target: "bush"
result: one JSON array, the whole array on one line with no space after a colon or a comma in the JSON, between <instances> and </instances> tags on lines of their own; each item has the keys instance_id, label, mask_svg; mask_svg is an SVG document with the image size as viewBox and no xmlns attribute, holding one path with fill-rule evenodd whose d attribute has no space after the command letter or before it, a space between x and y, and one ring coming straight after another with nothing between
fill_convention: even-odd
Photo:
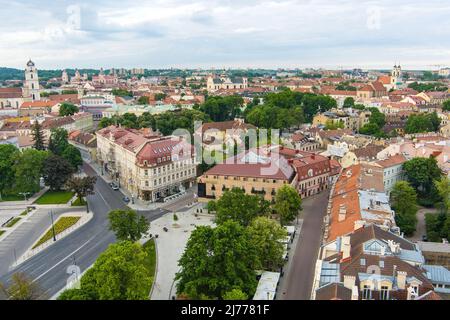
<instances>
[{"instance_id":1,"label":"bush","mask_svg":"<svg viewBox=\"0 0 450 320\"><path fill-rule=\"evenodd\" d=\"M174 212L173 219L174 221L178 221L179 218L178 217Z\"/></svg>"}]
</instances>

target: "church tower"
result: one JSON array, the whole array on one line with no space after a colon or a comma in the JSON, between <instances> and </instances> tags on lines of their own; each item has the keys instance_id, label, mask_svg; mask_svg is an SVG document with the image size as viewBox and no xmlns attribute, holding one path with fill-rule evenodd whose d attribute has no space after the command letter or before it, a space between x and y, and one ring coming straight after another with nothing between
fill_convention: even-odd
<instances>
[{"instance_id":1,"label":"church tower","mask_svg":"<svg viewBox=\"0 0 450 320\"><path fill-rule=\"evenodd\" d=\"M401 83L402 77L402 73L401 66L396 64L393 68L391 72L391 84L393 88L397 89Z\"/></svg>"},{"instance_id":2,"label":"church tower","mask_svg":"<svg viewBox=\"0 0 450 320\"><path fill-rule=\"evenodd\" d=\"M25 98L28 98L32 100L32 101L36 101L40 100L39 82L38 73L34 63L30 60L29 60L26 67L25 72L24 95Z\"/></svg>"}]
</instances>

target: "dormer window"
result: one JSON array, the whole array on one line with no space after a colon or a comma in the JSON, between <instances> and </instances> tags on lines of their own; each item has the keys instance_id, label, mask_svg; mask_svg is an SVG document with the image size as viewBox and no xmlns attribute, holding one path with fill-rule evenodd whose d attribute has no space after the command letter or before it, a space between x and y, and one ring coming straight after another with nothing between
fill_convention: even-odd
<instances>
[{"instance_id":1,"label":"dormer window","mask_svg":"<svg viewBox=\"0 0 450 320\"><path fill-rule=\"evenodd\" d=\"M365 300L370 300L372 297L372 291L370 286L368 285L364 285L362 294L362 298Z\"/></svg>"}]
</instances>

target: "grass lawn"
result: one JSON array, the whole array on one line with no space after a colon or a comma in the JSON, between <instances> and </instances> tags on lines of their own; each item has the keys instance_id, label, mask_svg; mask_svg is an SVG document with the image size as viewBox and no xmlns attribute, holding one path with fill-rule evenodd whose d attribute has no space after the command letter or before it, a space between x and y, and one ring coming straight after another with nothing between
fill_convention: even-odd
<instances>
[{"instance_id":1,"label":"grass lawn","mask_svg":"<svg viewBox=\"0 0 450 320\"><path fill-rule=\"evenodd\" d=\"M79 216L69 216L65 217L62 217L57 220L54 225L55 232L55 236L56 235L62 232L68 228L74 225L81 217ZM51 227L40 239L33 247L32 249L33 249L44 243L53 237L53 232Z\"/></svg>"},{"instance_id":2,"label":"grass lawn","mask_svg":"<svg viewBox=\"0 0 450 320\"><path fill-rule=\"evenodd\" d=\"M156 267L156 251L154 239L150 239L150 240L146 242L143 246L144 251L148 254L147 261L146 265L145 266L148 270L152 276L152 281L149 285L149 290L151 289L154 279Z\"/></svg>"},{"instance_id":3,"label":"grass lawn","mask_svg":"<svg viewBox=\"0 0 450 320\"><path fill-rule=\"evenodd\" d=\"M7 231L4 230L0 230L0 236Z\"/></svg>"},{"instance_id":4,"label":"grass lawn","mask_svg":"<svg viewBox=\"0 0 450 320\"><path fill-rule=\"evenodd\" d=\"M77 198L72 204L71 206L84 206L86 205L86 201L83 199L81 199L81 201Z\"/></svg>"},{"instance_id":5,"label":"grass lawn","mask_svg":"<svg viewBox=\"0 0 450 320\"><path fill-rule=\"evenodd\" d=\"M29 210L27 209L23 211L20 215L21 216L26 216L29 212Z\"/></svg>"},{"instance_id":6,"label":"grass lawn","mask_svg":"<svg viewBox=\"0 0 450 320\"><path fill-rule=\"evenodd\" d=\"M20 217L16 217L12 219L5 227L11 227L15 225L21 218Z\"/></svg>"},{"instance_id":7,"label":"grass lawn","mask_svg":"<svg viewBox=\"0 0 450 320\"><path fill-rule=\"evenodd\" d=\"M74 196L73 192L69 191L47 191L47 192L37 199L35 203L38 204L65 204Z\"/></svg>"},{"instance_id":8,"label":"grass lawn","mask_svg":"<svg viewBox=\"0 0 450 320\"><path fill-rule=\"evenodd\" d=\"M3 195L2 193L2 200L0 201L24 201L25 199L23 195L14 194L10 195ZM27 195L27 199L30 199L28 198L32 195Z\"/></svg>"}]
</instances>

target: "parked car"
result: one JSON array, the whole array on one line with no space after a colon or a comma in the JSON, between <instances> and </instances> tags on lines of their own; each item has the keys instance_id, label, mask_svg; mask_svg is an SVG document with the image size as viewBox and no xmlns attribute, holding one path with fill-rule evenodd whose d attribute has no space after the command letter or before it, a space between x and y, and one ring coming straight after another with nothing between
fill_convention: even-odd
<instances>
[{"instance_id":1,"label":"parked car","mask_svg":"<svg viewBox=\"0 0 450 320\"><path fill-rule=\"evenodd\" d=\"M427 242L428 240L427 235L422 235L422 241Z\"/></svg>"},{"instance_id":2,"label":"parked car","mask_svg":"<svg viewBox=\"0 0 450 320\"><path fill-rule=\"evenodd\" d=\"M124 198L123 196L123 201L127 203L131 202L130 201L130 200L126 195Z\"/></svg>"},{"instance_id":3,"label":"parked car","mask_svg":"<svg viewBox=\"0 0 450 320\"><path fill-rule=\"evenodd\" d=\"M112 185L111 186L113 190L119 190L119 186L114 182L110 184Z\"/></svg>"}]
</instances>

